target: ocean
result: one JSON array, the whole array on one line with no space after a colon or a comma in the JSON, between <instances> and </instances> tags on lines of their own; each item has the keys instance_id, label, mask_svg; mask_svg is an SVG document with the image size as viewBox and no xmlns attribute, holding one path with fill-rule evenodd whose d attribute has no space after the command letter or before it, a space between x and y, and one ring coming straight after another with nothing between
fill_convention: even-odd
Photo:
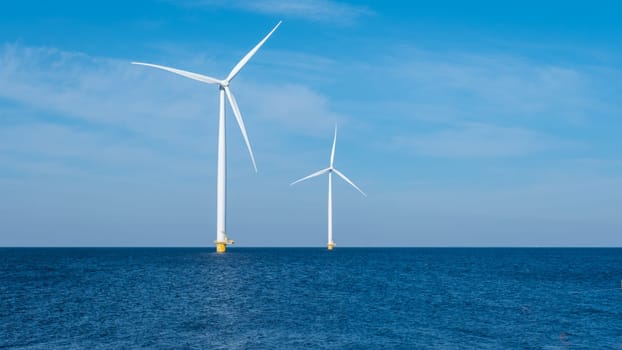
<instances>
[{"instance_id":1,"label":"ocean","mask_svg":"<svg viewBox=\"0 0 622 350\"><path fill-rule=\"evenodd\" d=\"M210 248L0 248L0 349L441 349L622 349L622 249L570 248L337 248L330 253L324 248L231 248L226 254L218 255Z\"/></svg>"}]
</instances>

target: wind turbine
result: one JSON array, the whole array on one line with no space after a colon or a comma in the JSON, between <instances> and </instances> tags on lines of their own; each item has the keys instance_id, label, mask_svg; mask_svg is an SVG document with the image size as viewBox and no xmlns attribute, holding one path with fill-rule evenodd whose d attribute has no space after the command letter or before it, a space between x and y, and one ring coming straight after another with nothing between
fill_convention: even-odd
<instances>
[{"instance_id":1,"label":"wind turbine","mask_svg":"<svg viewBox=\"0 0 622 350\"><path fill-rule=\"evenodd\" d=\"M257 169L254 157L241 114L235 98L229 87L230 83L247 63L280 25L283 21L279 21L273 29L251 50L235 65L229 74L225 79L218 79L207 76L178 69L148 63L136 62L132 62L132 64L147 66L164 70L204 83L218 85L219 89L219 118L218 141L217 191L217 237L215 242L217 252L224 253L228 244L232 244L235 242L229 239L226 233L226 155L225 108L225 94L227 98L235 116L248 150L255 172L257 172Z\"/></svg>"},{"instance_id":2,"label":"wind turbine","mask_svg":"<svg viewBox=\"0 0 622 350\"><path fill-rule=\"evenodd\" d=\"M328 173L328 242L327 244L328 250L333 250L335 244L333 240L333 229L332 220L333 216L332 203L332 176L333 172L336 174L366 197L365 193L341 172L334 167L335 148L337 135L337 126L335 126L334 138L330 158L330 165L326 168L313 173L307 176L297 180L290 184L290 186L308 179Z\"/></svg>"}]
</instances>

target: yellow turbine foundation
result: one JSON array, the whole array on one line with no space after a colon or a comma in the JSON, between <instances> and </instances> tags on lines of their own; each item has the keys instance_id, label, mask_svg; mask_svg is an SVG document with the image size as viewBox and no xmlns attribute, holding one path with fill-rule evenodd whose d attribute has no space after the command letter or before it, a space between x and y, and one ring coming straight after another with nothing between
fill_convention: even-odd
<instances>
[{"instance_id":1,"label":"yellow turbine foundation","mask_svg":"<svg viewBox=\"0 0 622 350\"><path fill-rule=\"evenodd\" d=\"M228 239L225 241L217 241L213 242L216 244L216 252L219 253L225 253L227 249L227 245L235 243L233 242L235 241Z\"/></svg>"},{"instance_id":2,"label":"yellow turbine foundation","mask_svg":"<svg viewBox=\"0 0 622 350\"><path fill-rule=\"evenodd\" d=\"M224 243L216 243L216 249L217 253L225 253L226 251L226 244Z\"/></svg>"},{"instance_id":3,"label":"yellow turbine foundation","mask_svg":"<svg viewBox=\"0 0 622 350\"><path fill-rule=\"evenodd\" d=\"M335 245L335 243L333 242L329 243L328 243L327 247L329 251L332 251Z\"/></svg>"}]
</instances>

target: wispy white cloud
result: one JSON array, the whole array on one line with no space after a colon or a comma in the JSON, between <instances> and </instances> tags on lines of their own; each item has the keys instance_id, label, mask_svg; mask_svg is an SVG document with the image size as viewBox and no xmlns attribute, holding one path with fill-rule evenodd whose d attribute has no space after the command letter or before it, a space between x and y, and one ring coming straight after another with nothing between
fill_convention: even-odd
<instances>
[{"instance_id":1,"label":"wispy white cloud","mask_svg":"<svg viewBox=\"0 0 622 350\"><path fill-rule=\"evenodd\" d=\"M515 127L503 127L494 125L477 123L471 123L428 133L417 133L413 135L395 137L394 146L406 148L417 154L428 156L447 157L502 157L523 156L541 152L556 150L571 146L568 142L559 140L554 137L530 129Z\"/></svg>"},{"instance_id":2,"label":"wispy white cloud","mask_svg":"<svg viewBox=\"0 0 622 350\"><path fill-rule=\"evenodd\" d=\"M349 24L354 22L361 17L373 14L372 10L365 6L356 5L332 0L292 0L288 1L270 0L235 0L226 2L210 0L188 0L183 3L194 6L206 6L234 8L247 11L280 16L300 18L313 21L322 22L328 22Z\"/></svg>"},{"instance_id":3,"label":"wispy white cloud","mask_svg":"<svg viewBox=\"0 0 622 350\"><path fill-rule=\"evenodd\" d=\"M480 106L486 108L490 111L497 110L506 114L520 115L527 117L553 111L564 113L566 118L579 118L577 107L585 106L585 90L580 90L586 87L587 82L580 72L571 68L556 66L540 65L510 57L478 56L473 56L457 62L438 64L434 67L424 66L417 72L411 71L412 77L423 82L433 79L437 82L433 86L439 87L451 93L462 93L472 100L477 100Z\"/></svg>"},{"instance_id":4,"label":"wispy white cloud","mask_svg":"<svg viewBox=\"0 0 622 350\"><path fill-rule=\"evenodd\" d=\"M608 125L618 127L620 123L618 116L620 92L612 89L622 77L622 71L613 67L538 61L518 54L502 54L486 52L445 52L417 49L408 46L387 50L370 62L358 64L345 73L365 79L368 83L353 87L360 93L374 98L353 101L352 106L363 113L382 115L383 124L376 123L374 127L383 127L385 139L376 143L381 150L388 144L410 150L412 154L439 157L512 157L545 154L559 154L580 156L600 147L600 140L589 134ZM391 81L388 89L377 89L377 82Z\"/></svg>"},{"instance_id":5,"label":"wispy white cloud","mask_svg":"<svg viewBox=\"0 0 622 350\"><path fill-rule=\"evenodd\" d=\"M168 164L172 161L186 169L194 168L193 173L202 172L197 166L197 153L185 155L170 151L163 147L155 148L139 139L128 139L103 131L97 131L40 121L38 122L0 127L0 139L4 140L0 146L0 154L4 155L2 163L7 167L23 173L43 176L64 175L70 176L117 177L130 176L137 173L144 175L156 171L162 173L169 172L171 168Z\"/></svg>"},{"instance_id":6,"label":"wispy white cloud","mask_svg":"<svg viewBox=\"0 0 622 350\"><path fill-rule=\"evenodd\" d=\"M0 97L49 113L56 113L81 122L93 123L97 125L117 128L156 137L167 137L168 131L184 124L170 122L177 120L191 120L197 123L202 123L201 114L206 113L206 106L200 102L201 88L184 90L184 81L165 82L160 75L149 76L127 62L101 58L49 48L36 48L13 45L5 45L0 53ZM154 101L147 101L143 96L150 93L159 97ZM190 135L194 134L191 128L186 128ZM163 128L163 122L169 124L167 129Z\"/></svg>"},{"instance_id":7,"label":"wispy white cloud","mask_svg":"<svg viewBox=\"0 0 622 350\"><path fill-rule=\"evenodd\" d=\"M240 94L250 101L262 101L258 103L249 104L249 113L255 114L259 120L287 126L291 129L296 129L300 133L316 135L331 128L333 124L348 121L347 117L331 110L329 98L306 86L297 84L245 84L240 90ZM297 128L304 123L304 129Z\"/></svg>"},{"instance_id":8,"label":"wispy white cloud","mask_svg":"<svg viewBox=\"0 0 622 350\"><path fill-rule=\"evenodd\" d=\"M545 62L517 54L453 50L444 51L418 49L411 46L400 46L384 50L374 61L353 65L345 74L355 75L369 81L365 86L373 86L374 82L391 81L390 88L385 90L359 88L362 93L378 96L370 100L363 108L381 113L400 123L463 123L476 122L507 125L525 125L538 127L555 125L567 127L576 127L609 119L617 113L619 100L622 96L619 89L613 89L622 78L622 71L614 67L600 67L593 64L570 63L561 61Z\"/></svg>"},{"instance_id":9,"label":"wispy white cloud","mask_svg":"<svg viewBox=\"0 0 622 350\"><path fill-rule=\"evenodd\" d=\"M0 112L10 124L0 123L1 152L6 155L15 154L13 166L34 169L24 162L53 161L60 165L81 162L85 168L94 163L101 169L118 170L119 177L145 168L145 172L166 167L165 162L174 162L191 173L204 164L204 157L214 157L217 121L217 90L212 86L205 85L164 72L131 65L127 61L97 57L50 48L4 45L0 50L0 99L12 102L13 106ZM241 107L253 146L257 149L287 141L280 138L290 133L313 135L330 128L335 121L348 119L332 110L330 101L326 96L304 85L283 84L276 82L264 83L241 77L232 88ZM231 147L233 154L244 152L241 141L239 147ZM237 126L229 129L234 138L239 137Z\"/></svg>"}]
</instances>

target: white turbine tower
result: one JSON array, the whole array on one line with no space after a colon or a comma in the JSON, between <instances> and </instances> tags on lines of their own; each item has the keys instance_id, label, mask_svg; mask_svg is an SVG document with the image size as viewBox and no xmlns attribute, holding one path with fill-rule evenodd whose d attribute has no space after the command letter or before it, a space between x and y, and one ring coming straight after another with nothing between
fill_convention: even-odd
<instances>
[{"instance_id":1,"label":"white turbine tower","mask_svg":"<svg viewBox=\"0 0 622 350\"><path fill-rule=\"evenodd\" d=\"M337 126L335 126L334 138L331 153L329 167L318 171L307 176L297 180L290 184L290 186L308 179L328 173L328 241L327 246L329 251L334 248L335 244L333 240L333 229L332 220L333 216L332 203L332 172L336 174L366 197L365 193L341 172L334 167L335 148L337 133Z\"/></svg>"},{"instance_id":2,"label":"white turbine tower","mask_svg":"<svg viewBox=\"0 0 622 350\"><path fill-rule=\"evenodd\" d=\"M224 253L226 250L226 246L234 242L228 238L226 231L226 174L225 109L225 94L227 98L235 116L248 150L256 173L257 171L255 160L238 105L229 87L230 84L233 79L281 24L280 20L273 29L251 50L235 65L229 74L225 79L218 79L207 76L178 69L153 64L138 62L132 62L132 64L142 65L156 68L168 71L198 81L209 84L214 84L219 86L219 118L218 141L218 159L217 182L217 237L215 242L218 253Z\"/></svg>"}]
</instances>

